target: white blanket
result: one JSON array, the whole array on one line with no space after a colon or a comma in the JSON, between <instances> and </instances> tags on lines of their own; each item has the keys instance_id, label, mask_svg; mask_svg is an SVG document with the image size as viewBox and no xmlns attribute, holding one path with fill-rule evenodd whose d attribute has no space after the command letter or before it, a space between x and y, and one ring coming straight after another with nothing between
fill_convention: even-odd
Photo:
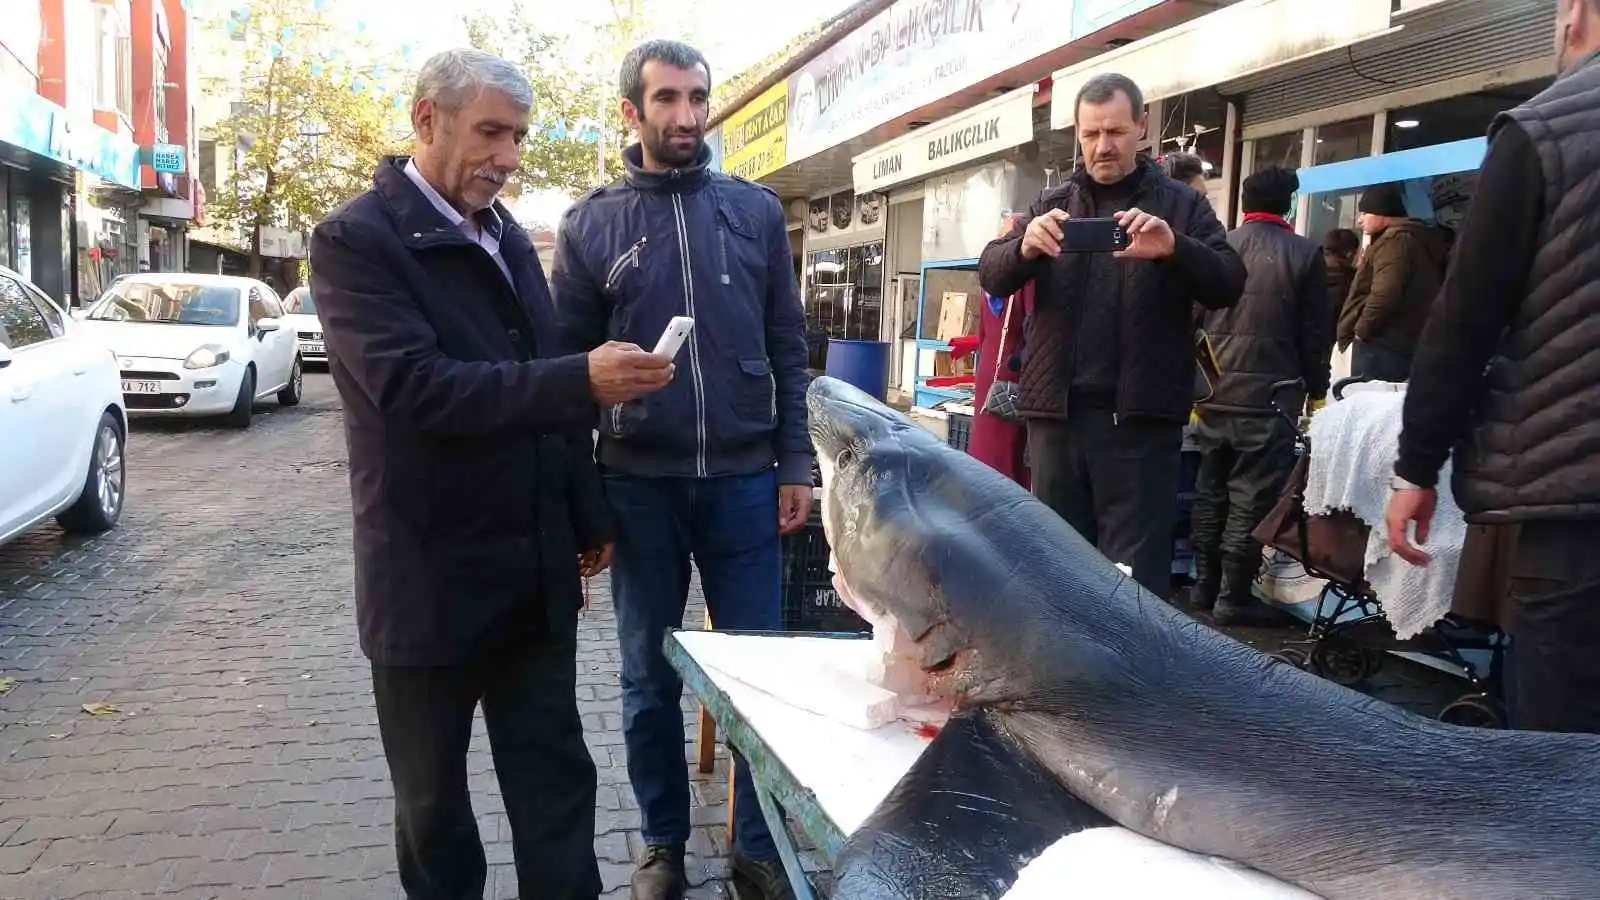
<instances>
[{"instance_id":1,"label":"white blanket","mask_svg":"<svg viewBox=\"0 0 1600 900\"><path fill-rule=\"evenodd\" d=\"M1426 567L1415 567L1391 553L1386 540L1385 513L1391 493L1390 482L1397 453L1404 392L1352 392L1322 409L1313 417L1310 428L1311 456L1304 505L1309 516L1347 510L1371 528L1365 556L1364 573L1398 638L1409 639L1429 628L1449 612L1467 527L1450 491L1450 463L1441 471L1428 543L1419 545L1432 556Z\"/></svg>"}]
</instances>

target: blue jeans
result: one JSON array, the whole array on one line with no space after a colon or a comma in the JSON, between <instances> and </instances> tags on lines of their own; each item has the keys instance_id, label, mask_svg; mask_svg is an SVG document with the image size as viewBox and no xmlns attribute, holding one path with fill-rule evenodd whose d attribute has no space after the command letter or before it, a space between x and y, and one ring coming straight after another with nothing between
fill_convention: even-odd
<instances>
[{"instance_id":1,"label":"blue jeans","mask_svg":"<svg viewBox=\"0 0 1600 900\"><path fill-rule=\"evenodd\" d=\"M665 659L663 643L667 628L682 626L690 580L689 559L694 558L713 624L721 630L776 630L781 628L780 593L781 574L776 475L774 471L705 479L606 475L605 487L619 530L610 571L620 645L624 733L630 779L642 816L646 844L682 844L688 842L691 826L681 679ZM745 763L735 754L735 850L752 860L774 860L778 855L763 816Z\"/></svg>"}]
</instances>

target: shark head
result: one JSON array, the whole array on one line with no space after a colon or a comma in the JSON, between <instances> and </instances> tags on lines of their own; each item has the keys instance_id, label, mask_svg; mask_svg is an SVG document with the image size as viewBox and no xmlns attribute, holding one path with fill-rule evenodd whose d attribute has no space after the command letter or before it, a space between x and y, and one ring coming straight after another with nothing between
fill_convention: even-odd
<instances>
[{"instance_id":1,"label":"shark head","mask_svg":"<svg viewBox=\"0 0 1600 900\"><path fill-rule=\"evenodd\" d=\"M1093 628L1078 628L1074 617L1090 614L1096 600L1073 604L1074 587L1114 591L1127 579L1058 517L1023 488L862 391L827 376L812 382L807 395L809 426L823 480L822 514L841 598L874 626L875 637L890 628L905 637L907 661L918 668L932 695L953 699L958 707L1000 703L1037 693L1038 682L1061 680L1078 652L1094 655ZM1088 581L1072 576L1081 569Z\"/></svg>"}]
</instances>

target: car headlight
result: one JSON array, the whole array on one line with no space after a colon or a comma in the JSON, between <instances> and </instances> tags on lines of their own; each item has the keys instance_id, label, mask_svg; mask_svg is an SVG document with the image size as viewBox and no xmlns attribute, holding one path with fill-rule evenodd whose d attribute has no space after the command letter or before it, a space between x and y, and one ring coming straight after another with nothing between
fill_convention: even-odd
<instances>
[{"instance_id":1,"label":"car headlight","mask_svg":"<svg viewBox=\"0 0 1600 900\"><path fill-rule=\"evenodd\" d=\"M217 345L205 345L196 349L185 359L183 366L187 369L204 369L214 367L225 362L230 358L229 350Z\"/></svg>"}]
</instances>

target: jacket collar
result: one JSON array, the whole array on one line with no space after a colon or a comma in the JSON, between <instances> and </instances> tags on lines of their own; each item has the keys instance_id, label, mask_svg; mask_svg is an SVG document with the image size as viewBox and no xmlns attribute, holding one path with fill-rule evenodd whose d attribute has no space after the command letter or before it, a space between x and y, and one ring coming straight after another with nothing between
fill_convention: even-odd
<instances>
[{"instance_id":1,"label":"jacket collar","mask_svg":"<svg viewBox=\"0 0 1600 900\"><path fill-rule=\"evenodd\" d=\"M470 239L457 227L457 223L444 215L403 170L410 161L409 156L385 156L380 160L373 177L374 189L389 210L402 241L412 248L419 248L449 243L471 243ZM498 236L502 243L502 256L508 252L507 241L529 243L504 205L497 200L480 218L491 227L498 227Z\"/></svg>"},{"instance_id":2,"label":"jacket collar","mask_svg":"<svg viewBox=\"0 0 1600 900\"><path fill-rule=\"evenodd\" d=\"M1556 79L1558 81L1574 74L1596 64L1596 60L1600 60L1600 48L1582 57L1576 61L1565 70L1557 74Z\"/></svg>"},{"instance_id":3,"label":"jacket collar","mask_svg":"<svg viewBox=\"0 0 1600 900\"><path fill-rule=\"evenodd\" d=\"M1293 230L1293 226L1282 216L1268 212L1245 212L1243 219L1244 224L1256 222L1266 223L1280 227L1287 230Z\"/></svg>"},{"instance_id":4,"label":"jacket collar","mask_svg":"<svg viewBox=\"0 0 1600 900\"><path fill-rule=\"evenodd\" d=\"M651 171L643 168L642 145L636 142L623 151L622 156L625 166L627 184L637 189L656 192L682 192L696 189L708 180L712 155L710 145L703 143L695 161L690 165L662 172Z\"/></svg>"}]
</instances>

